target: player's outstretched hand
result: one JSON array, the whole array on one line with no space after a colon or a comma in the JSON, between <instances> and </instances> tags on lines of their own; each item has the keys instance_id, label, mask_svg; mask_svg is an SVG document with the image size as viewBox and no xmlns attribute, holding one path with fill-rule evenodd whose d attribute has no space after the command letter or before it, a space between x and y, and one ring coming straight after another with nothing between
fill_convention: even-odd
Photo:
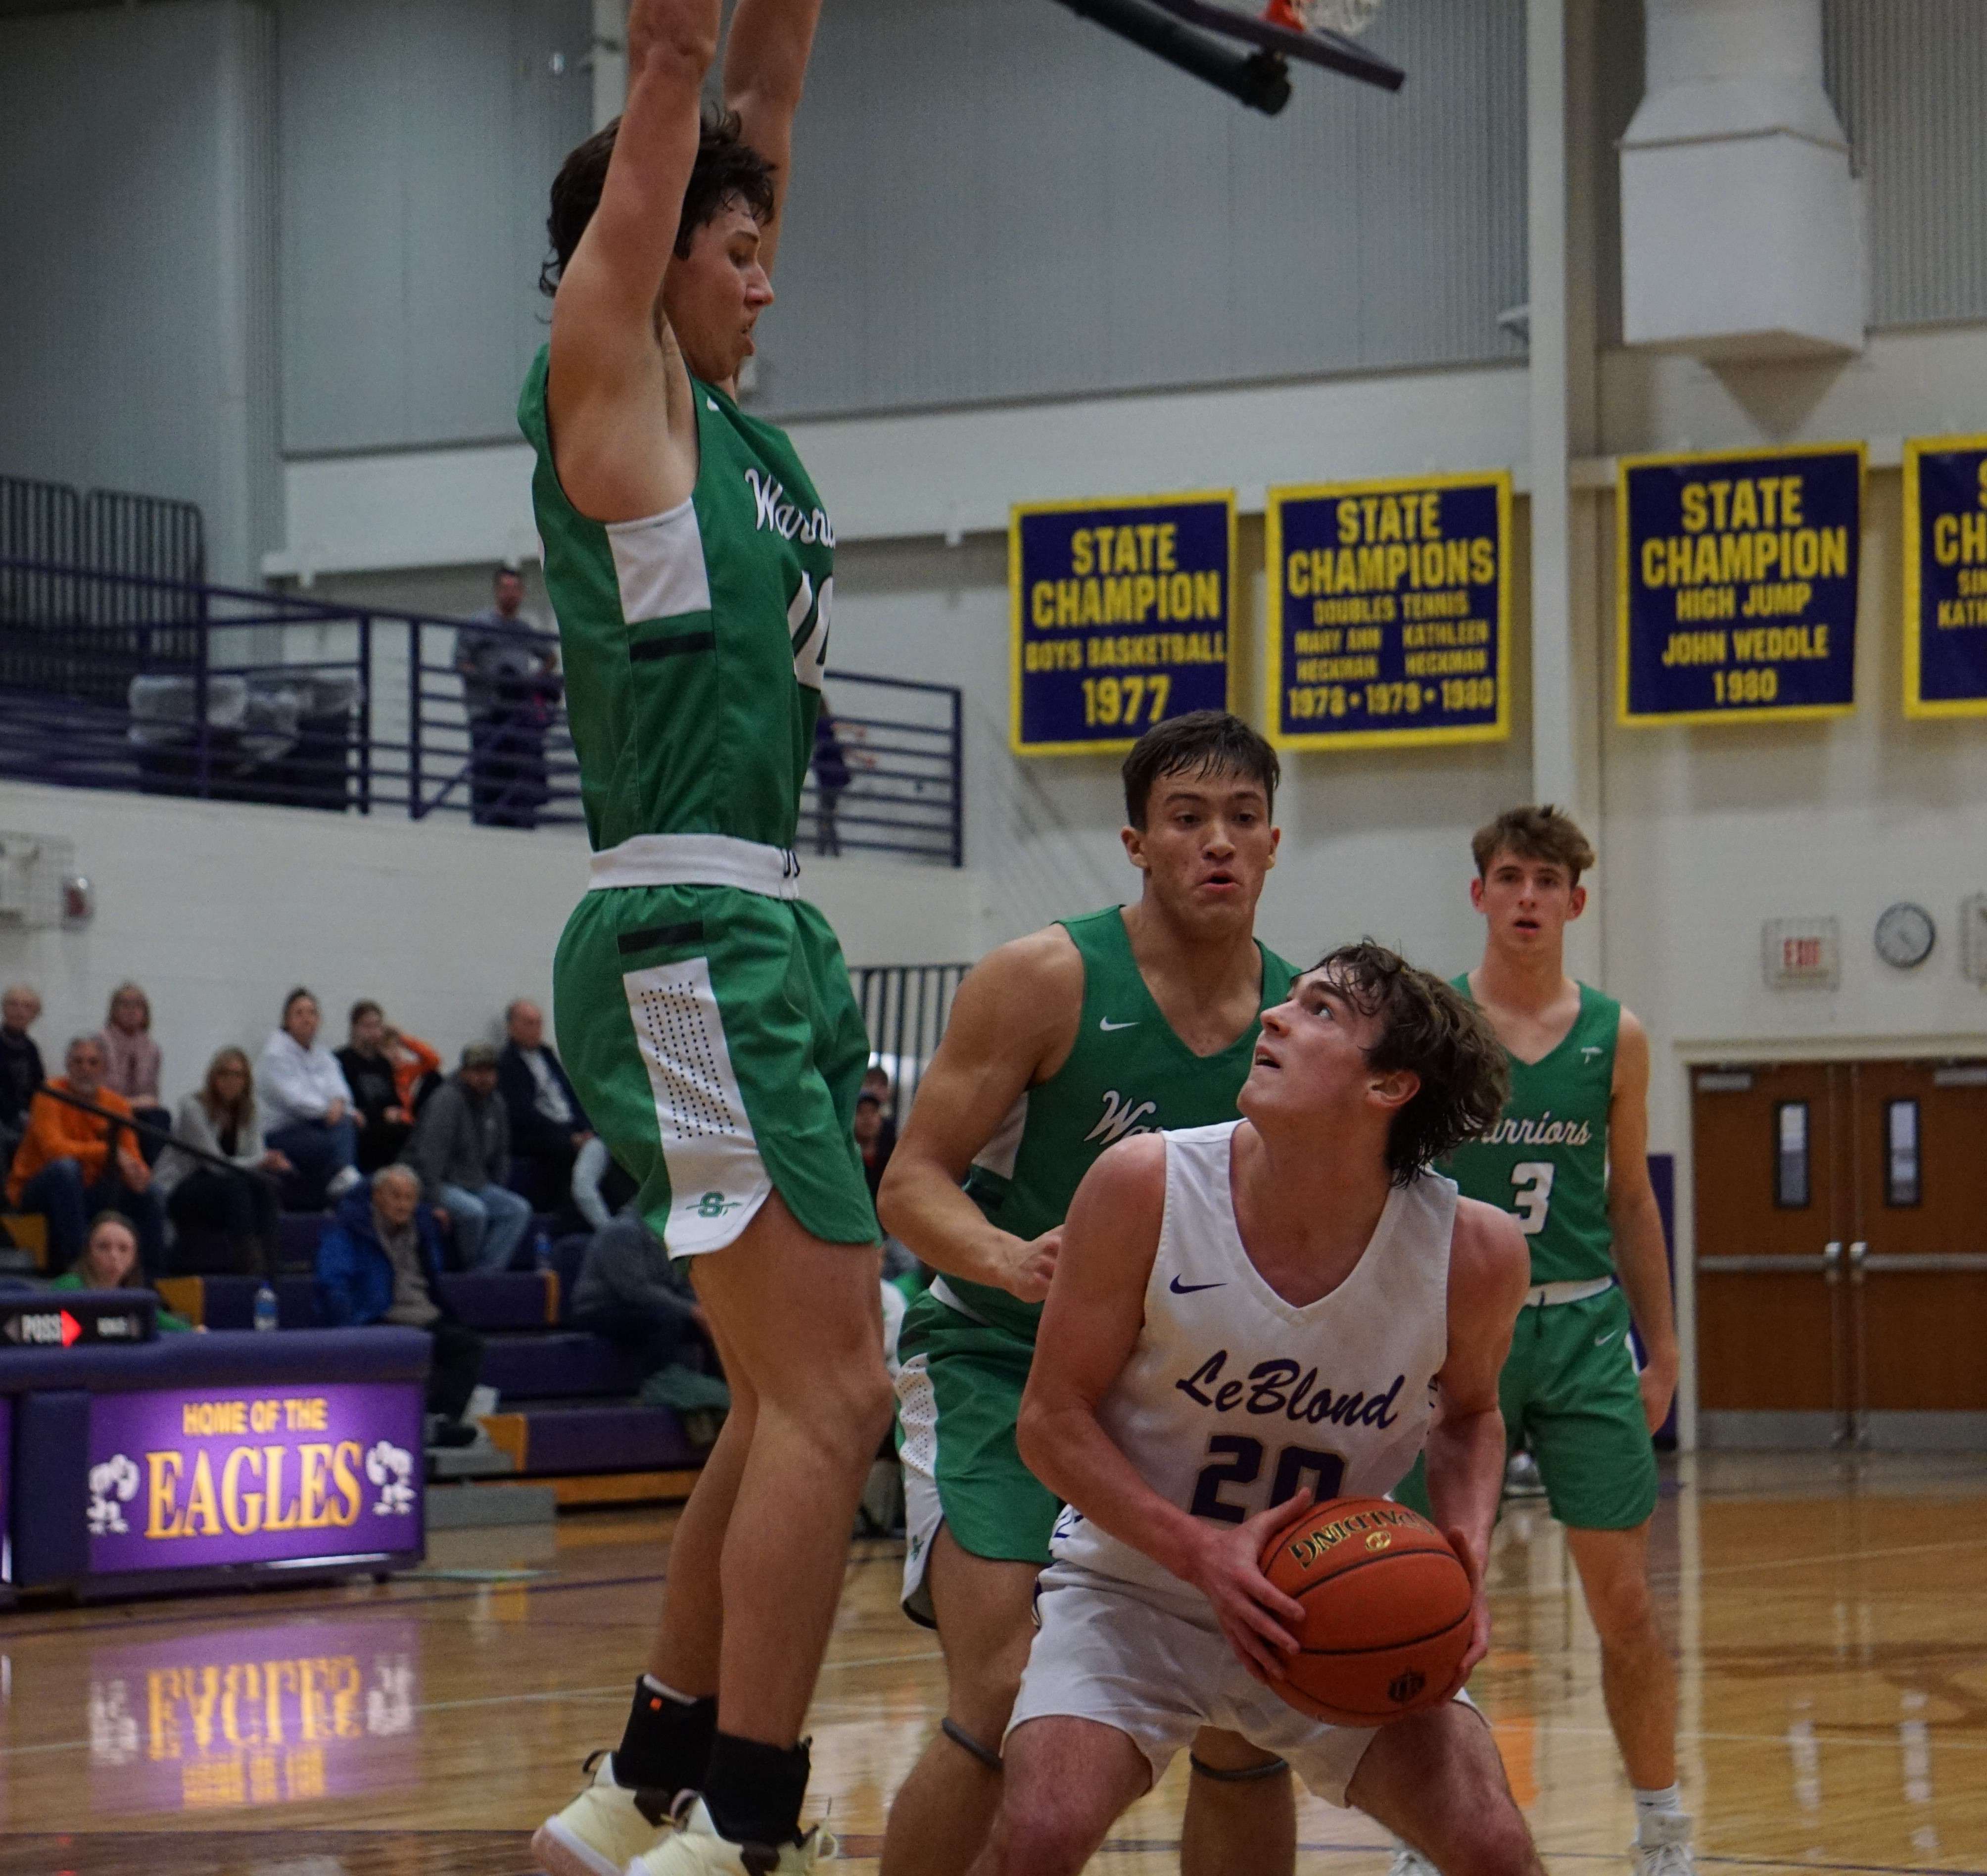
<instances>
[{"instance_id":1,"label":"player's outstretched hand","mask_svg":"<svg viewBox=\"0 0 1987 1876\"><path fill-rule=\"evenodd\" d=\"M1209 1527L1193 1581L1211 1602L1222 1631L1250 1674L1268 1685L1283 1679L1284 1662L1300 1648L1290 1626L1302 1622L1302 1605L1275 1588L1262 1573L1260 1559L1274 1537L1310 1507L1314 1494L1305 1486L1291 1498L1234 1527Z\"/></svg>"},{"instance_id":2,"label":"player's outstretched hand","mask_svg":"<svg viewBox=\"0 0 1987 1876\"><path fill-rule=\"evenodd\" d=\"M1466 1571L1473 1591L1473 1615L1471 1640L1449 1693L1451 1698L1462 1689L1474 1668L1488 1653L1490 1635L1490 1615L1484 1583L1485 1571L1483 1557L1460 1527L1452 1527L1445 1535Z\"/></svg>"},{"instance_id":3,"label":"player's outstretched hand","mask_svg":"<svg viewBox=\"0 0 1987 1876\"><path fill-rule=\"evenodd\" d=\"M1046 1300L1061 1245L1063 1227L1058 1226L1031 1240L1015 1240L1011 1260L1001 1275L1002 1286L1023 1302L1037 1303Z\"/></svg>"}]
</instances>

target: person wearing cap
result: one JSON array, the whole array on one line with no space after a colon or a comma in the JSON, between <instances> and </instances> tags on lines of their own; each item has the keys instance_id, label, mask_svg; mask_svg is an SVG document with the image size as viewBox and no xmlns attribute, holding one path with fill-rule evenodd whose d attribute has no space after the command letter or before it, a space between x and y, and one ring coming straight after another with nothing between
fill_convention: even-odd
<instances>
[{"instance_id":1,"label":"person wearing cap","mask_svg":"<svg viewBox=\"0 0 1987 1876\"><path fill-rule=\"evenodd\" d=\"M457 1262L466 1270L507 1268L531 1220L530 1203L504 1186L510 1156L509 1115L498 1095L498 1053L489 1043L471 1043L462 1051L460 1068L425 1103L402 1158L420 1178L423 1199L451 1227Z\"/></svg>"}]
</instances>

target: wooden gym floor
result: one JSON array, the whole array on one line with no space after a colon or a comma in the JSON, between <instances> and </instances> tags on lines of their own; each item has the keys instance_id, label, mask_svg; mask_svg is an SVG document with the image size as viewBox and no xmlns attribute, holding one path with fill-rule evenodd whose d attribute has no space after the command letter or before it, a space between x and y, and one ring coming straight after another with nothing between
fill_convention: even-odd
<instances>
[{"instance_id":1,"label":"wooden gym floor","mask_svg":"<svg viewBox=\"0 0 1987 1876\"><path fill-rule=\"evenodd\" d=\"M615 1739L658 1598L671 1517L658 1511L568 1515L555 1530L444 1535L426 1571L389 1585L69 1609L30 1608L0 1617L0 1876L526 1876L528 1832L572 1792L580 1757ZM1921 1457L1726 1456L1678 1463L1657 1518L1657 1585L1682 1666L1683 1778L1705 1871L1987 1871L1987 1458ZM1557 1530L1539 1506L1508 1510L1493 1563L1497 1643L1473 1690L1494 1721L1511 1777L1554 1876L1624 1871L1631 1814L1603 1714L1595 1653ZM855 1863L873 1868L888 1800L933 1728L942 1683L934 1640L897 1613L898 1546L859 1544L813 1719L817 1790ZM1127 1816L1095 1867L1116 1876L1173 1871L1183 1780L1182 1766ZM1301 1871L1379 1876L1387 1861L1380 1832L1364 1818L1303 1800Z\"/></svg>"}]
</instances>

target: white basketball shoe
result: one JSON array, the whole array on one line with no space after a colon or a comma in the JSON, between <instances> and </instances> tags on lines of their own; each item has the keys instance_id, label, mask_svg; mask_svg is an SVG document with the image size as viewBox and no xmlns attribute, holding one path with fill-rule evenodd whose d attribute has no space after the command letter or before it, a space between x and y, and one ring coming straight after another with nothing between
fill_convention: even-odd
<instances>
[{"instance_id":1,"label":"white basketball shoe","mask_svg":"<svg viewBox=\"0 0 1987 1876\"><path fill-rule=\"evenodd\" d=\"M612 1754L602 1749L589 1757L583 1769L593 1775L576 1797L559 1813L545 1820L532 1837L532 1851L549 1876L619 1876L663 1841L674 1827L669 1812L658 1810L659 1795L619 1787L613 1780Z\"/></svg>"},{"instance_id":2,"label":"white basketball shoe","mask_svg":"<svg viewBox=\"0 0 1987 1876\"><path fill-rule=\"evenodd\" d=\"M835 1857L837 1841L820 1825L808 1831L800 1842L780 1845L740 1844L723 1837L717 1830L701 1797L687 1797L674 1814L674 1827L662 1841L628 1864L626 1876L808 1876L818 1861Z\"/></svg>"},{"instance_id":3,"label":"white basketball shoe","mask_svg":"<svg viewBox=\"0 0 1987 1876\"><path fill-rule=\"evenodd\" d=\"M1395 1851L1387 1876L1441 1876L1435 1865L1416 1851L1396 1840Z\"/></svg>"},{"instance_id":4,"label":"white basketball shoe","mask_svg":"<svg viewBox=\"0 0 1987 1876\"><path fill-rule=\"evenodd\" d=\"M1639 1820L1637 1840L1631 1847L1635 1876L1694 1876L1695 1865L1692 1841L1692 1817L1680 1812L1652 1814Z\"/></svg>"}]
</instances>

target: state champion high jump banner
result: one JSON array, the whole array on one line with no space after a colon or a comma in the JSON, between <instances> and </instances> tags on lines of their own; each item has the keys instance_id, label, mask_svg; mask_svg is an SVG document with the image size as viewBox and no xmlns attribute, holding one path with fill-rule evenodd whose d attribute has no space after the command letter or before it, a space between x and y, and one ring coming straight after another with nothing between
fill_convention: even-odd
<instances>
[{"instance_id":1,"label":"state champion high jump banner","mask_svg":"<svg viewBox=\"0 0 1987 1876\"><path fill-rule=\"evenodd\" d=\"M1010 519L1011 747L1021 754L1122 753L1156 722L1195 710L1231 708L1230 663L1236 522L1232 491L1016 505Z\"/></svg>"},{"instance_id":2,"label":"state champion high jump banner","mask_svg":"<svg viewBox=\"0 0 1987 1876\"><path fill-rule=\"evenodd\" d=\"M1267 719L1272 741L1283 747L1321 750L1503 740L1510 730L1511 480L1507 472L1492 471L1270 489L1267 495L1266 532L1269 596Z\"/></svg>"},{"instance_id":3,"label":"state champion high jump banner","mask_svg":"<svg viewBox=\"0 0 1987 1876\"><path fill-rule=\"evenodd\" d=\"M1864 446L1844 444L1623 457L1618 468L1618 715L1623 724L1719 723L1742 719L1801 720L1844 714L1853 710Z\"/></svg>"},{"instance_id":4,"label":"state champion high jump banner","mask_svg":"<svg viewBox=\"0 0 1987 1876\"><path fill-rule=\"evenodd\" d=\"M1908 716L1927 717L1987 715L1987 436L1907 441L1904 456L1904 707Z\"/></svg>"}]
</instances>

